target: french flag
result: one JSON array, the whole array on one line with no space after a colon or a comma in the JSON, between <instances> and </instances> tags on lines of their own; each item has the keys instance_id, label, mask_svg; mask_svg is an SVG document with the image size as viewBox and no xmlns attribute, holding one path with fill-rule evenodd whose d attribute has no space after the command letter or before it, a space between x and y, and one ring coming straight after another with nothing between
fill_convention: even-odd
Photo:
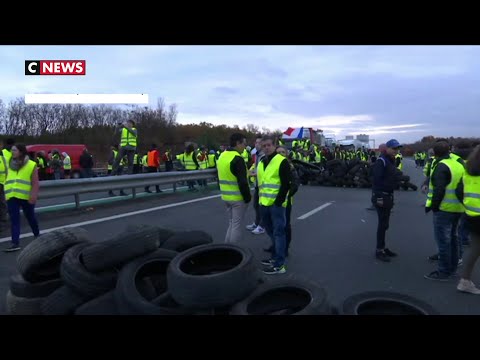
<instances>
[{"instance_id":1,"label":"french flag","mask_svg":"<svg viewBox=\"0 0 480 360\"><path fill-rule=\"evenodd\" d=\"M289 127L283 134L284 134L283 138L293 139L296 138L300 139L303 138L303 127L299 128L293 128Z\"/></svg>"}]
</instances>

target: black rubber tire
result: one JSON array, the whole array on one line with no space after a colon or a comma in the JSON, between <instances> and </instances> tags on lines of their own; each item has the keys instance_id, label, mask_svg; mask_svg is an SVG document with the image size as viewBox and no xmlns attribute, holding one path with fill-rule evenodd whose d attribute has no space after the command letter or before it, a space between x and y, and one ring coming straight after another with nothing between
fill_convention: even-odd
<instances>
[{"instance_id":1,"label":"black rubber tire","mask_svg":"<svg viewBox=\"0 0 480 360\"><path fill-rule=\"evenodd\" d=\"M190 311L172 301L169 291L168 281L165 281L165 287L161 289L157 288L153 290L158 292L156 295L157 304L153 303L151 297L151 289L146 294L143 288L139 287L141 279L149 278L156 275L162 276L166 278L166 274L169 264L179 253L170 250L162 249L158 249L157 251L129 263L121 270L115 290L114 295L116 305L118 310L121 315L171 315L190 314Z\"/></svg>"},{"instance_id":2,"label":"black rubber tire","mask_svg":"<svg viewBox=\"0 0 480 360\"><path fill-rule=\"evenodd\" d=\"M121 265L135 258L152 252L159 248L160 244L173 235L173 232L165 230L161 228L153 226L145 226L141 228L130 228L111 239L87 248L82 252L82 258L85 268L91 272L95 272L104 270Z\"/></svg>"},{"instance_id":3,"label":"black rubber tire","mask_svg":"<svg viewBox=\"0 0 480 360\"><path fill-rule=\"evenodd\" d=\"M41 308L45 298L28 298L20 297L13 295L11 291L8 291L6 295L6 313L9 315L41 315L42 313Z\"/></svg>"},{"instance_id":4,"label":"black rubber tire","mask_svg":"<svg viewBox=\"0 0 480 360\"><path fill-rule=\"evenodd\" d=\"M10 277L10 290L12 294L17 297L30 298L40 298L48 296L54 291L63 285L63 281L59 278L46 281L42 282L31 283L26 281L20 274L18 274Z\"/></svg>"},{"instance_id":5,"label":"black rubber tire","mask_svg":"<svg viewBox=\"0 0 480 360\"><path fill-rule=\"evenodd\" d=\"M255 289L261 276L259 268L251 250L230 244L212 244L193 248L180 254L171 261L167 273L167 281L169 285L169 291L175 301L187 307L198 308L209 308L229 306L246 297Z\"/></svg>"},{"instance_id":6,"label":"black rubber tire","mask_svg":"<svg viewBox=\"0 0 480 360\"><path fill-rule=\"evenodd\" d=\"M359 164L355 165L348 171L348 174L353 175L355 175L360 168L362 166Z\"/></svg>"},{"instance_id":7,"label":"black rubber tire","mask_svg":"<svg viewBox=\"0 0 480 360\"><path fill-rule=\"evenodd\" d=\"M94 299L93 299L77 308L74 312L74 315L120 315L115 302L114 295L114 291L110 291Z\"/></svg>"},{"instance_id":8,"label":"black rubber tire","mask_svg":"<svg viewBox=\"0 0 480 360\"><path fill-rule=\"evenodd\" d=\"M373 291L371 292L365 292L351 296L344 301L340 311L342 315L439 315L439 313L430 305L425 302L407 295L393 292L383 291Z\"/></svg>"},{"instance_id":9,"label":"black rubber tire","mask_svg":"<svg viewBox=\"0 0 480 360\"><path fill-rule=\"evenodd\" d=\"M230 311L230 315L331 315L333 308L328 300L327 293L325 289L309 281L290 277L276 281L270 281L259 286L251 295L234 305Z\"/></svg>"},{"instance_id":10,"label":"black rubber tire","mask_svg":"<svg viewBox=\"0 0 480 360\"><path fill-rule=\"evenodd\" d=\"M328 168L334 167L334 166L342 164L342 161L338 159L334 159L334 160L327 161L326 166Z\"/></svg>"},{"instance_id":11,"label":"black rubber tire","mask_svg":"<svg viewBox=\"0 0 480 360\"><path fill-rule=\"evenodd\" d=\"M294 165L295 166L300 166L305 168L306 169L311 169L320 171L321 169L319 166L311 163L306 162L299 160L295 159L291 161Z\"/></svg>"},{"instance_id":12,"label":"black rubber tire","mask_svg":"<svg viewBox=\"0 0 480 360\"><path fill-rule=\"evenodd\" d=\"M165 241L161 248L178 252L182 252L189 249L197 246L209 244L213 243L213 239L211 235L203 231L179 231Z\"/></svg>"},{"instance_id":13,"label":"black rubber tire","mask_svg":"<svg viewBox=\"0 0 480 360\"><path fill-rule=\"evenodd\" d=\"M97 246L97 244L79 244L69 249L64 256L61 265L61 277L65 285L69 287L76 292L84 296L88 299L92 299L104 293L114 289L117 281L118 273L117 269L110 269L107 271L97 273L89 272L84 266L81 260L82 253L88 246Z\"/></svg>"},{"instance_id":14,"label":"black rubber tire","mask_svg":"<svg viewBox=\"0 0 480 360\"><path fill-rule=\"evenodd\" d=\"M407 184L406 183L402 183L400 186L402 190L407 191L408 191L409 188Z\"/></svg>"},{"instance_id":15,"label":"black rubber tire","mask_svg":"<svg viewBox=\"0 0 480 360\"><path fill-rule=\"evenodd\" d=\"M418 187L416 185L409 182L407 184L409 188L411 188L413 191L417 191L418 189Z\"/></svg>"},{"instance_id":16,"label":"black rubber tire","mask_svg":"<svg viewBox=\"0 0 480 360\"><path fill-rule=\"evenodd\" d=\"M62 286L47 297L46 297L44 302L42 303L41 310L43 315L73 315L75 310L80 306L90 300L89 298L83 295L76 292L68 286Z\"/></svg>"},{"instance_id":17,"label":"black rubber tire","mask_svg":"<svg viewBox=\"0 0 480 360\"><path fill-rule=\"evenodd\" d=\"M63 228L40 236L27 245L19 255L17 259L17 267L20 274L29 282L35 282L47 280L58 277L62 258L65 252L71 247L77 244L90 242L89 232L82 228Z\"/></svg>"}]
</instances>

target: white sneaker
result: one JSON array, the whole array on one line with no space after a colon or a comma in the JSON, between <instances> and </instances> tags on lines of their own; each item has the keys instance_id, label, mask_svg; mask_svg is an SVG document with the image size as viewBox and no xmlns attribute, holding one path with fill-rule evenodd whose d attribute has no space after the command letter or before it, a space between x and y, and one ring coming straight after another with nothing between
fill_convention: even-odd
<instances>
[{"instance_id":1,"label":"white sneaker","mask_svg":"<svg viewBox=\"0 0 480 360\"><path fill-rule=\"evenodd\" d=\"M265 233L265 229L260 226L258 226L252 231L253 232L251 233L256 235Z\"/></svg>"},{"instance_id":2,"label":"white sneaker","mask_svg":"<svg viewBox=\"0 0 480 360\"><path fill-rule=\"evenodd\" d=\"M457 286L457 290L462 291L460 292L472 293L470 294L480 295L480 291L471 280L461 279L458 285Z\"/></svg>"},{"instance_id":3,"label":"white sneaker","mask_svg":"<svg viewBox=\"0 0 480 360\"><path fill-rule=\"evenodd\" d=\"M247 225L246 228L248 231L252 231L256 229L257 227L257 226L254 222L253 224Z\"/></svg>"}]
</instances>

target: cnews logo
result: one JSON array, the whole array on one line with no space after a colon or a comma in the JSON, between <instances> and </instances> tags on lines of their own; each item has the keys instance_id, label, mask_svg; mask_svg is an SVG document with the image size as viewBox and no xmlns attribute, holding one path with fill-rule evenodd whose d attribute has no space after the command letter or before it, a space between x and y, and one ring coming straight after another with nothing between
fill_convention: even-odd
<instances>
[{"instance_id":1,"label":"cnews logo","mask_svg":"<svg viewBox=\"0 0 480 360\"><path fill-rule=\"evenodd\" d=\"M86 60L25 60L25 75L86 75Z\"/></svg>"}]
</instances>

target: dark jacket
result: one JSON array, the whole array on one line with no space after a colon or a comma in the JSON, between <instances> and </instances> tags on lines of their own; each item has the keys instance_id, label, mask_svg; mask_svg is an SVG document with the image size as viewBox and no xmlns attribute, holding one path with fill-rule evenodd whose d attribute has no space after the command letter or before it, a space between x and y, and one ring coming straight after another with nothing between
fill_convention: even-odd
<instances>
[{"instance_id":1,"label":"dark jacket","mask_svg":"<svg viewBox=\"0 0 480 360\"><path fill-rule=\"evenodd\" d=\"M290 167L291 174L291 178L290 189L288 195L288 202L287 206L291 206L291 202L294 195L295 195L299 188L301 183L298 173L293 165L294 164L289 163Z\"/></svg>"},{"instance_id":2,"label":"dark jacket","mask_svg":"<svg viewBox=\"0 0 480 360\"><path fill-rule=\"evenodd\" d=\"M393 194L395 188L396 182L396 169L394 159L384 154L382 154L376 161L373 166L372 172L373 178L373 183L372 190L374 194L381 196L381 193L386 193Z\"/></svg>"},{"instance_id":3,"label":"dark jacket","mask_svg":"<svg viewBox=\"0 0 480 360\"><path fill-rule=\"evenodd\" d=\"M281 183L280 188L274 203L277 206L282 206L283 202L285 202L287 194L290 189L292 179L292 175L289 162L286 158L281 163L279 171L279 175ZM274 153L270 156L266 156L261 160L264 164L265 171L270 161L278 154Z\"/></svg>"},{"instance_id":4,"label":"dark jacket","mask_svg":"<svg viewBox=\"0 0 480 360\"><path fill-rule=\"evenodd\" d=\"M89 168L93 168L93 160L92 156L88 153L82 153L82 154L79 159L79 163L81 168L87 169Z\"/></svg>"},{"instance_id":5,"label":"dark jacket","mask_svg":"<svg viewBox=\"0 0 480 360\"><path fill-rule=\"evenodd\" d=\"M244 159L240 156L235 156L230 165L230 170L234 176L236 176L239 188L245 203L249 203L251 200L251 195L250 188L248 182L246 165ZM233 149L228 149L231 150Z\"/></svg>"},{"instance_id":6,"label":"dark jacket","mask_svg":"<svg viewBox=\"0 0 480 360\"><path fill-rule=\"evenodd\" d=\"M449 158L449 155L441 158L436 159L437 164L434 168L431 174L431 181L433 186L432 203L431 208L433 212L439 211L440 205L445 195L446 188L452 179L451 173L449 167L443 163L439 162L443 160Z\"/></svg>"}]
</instances>

